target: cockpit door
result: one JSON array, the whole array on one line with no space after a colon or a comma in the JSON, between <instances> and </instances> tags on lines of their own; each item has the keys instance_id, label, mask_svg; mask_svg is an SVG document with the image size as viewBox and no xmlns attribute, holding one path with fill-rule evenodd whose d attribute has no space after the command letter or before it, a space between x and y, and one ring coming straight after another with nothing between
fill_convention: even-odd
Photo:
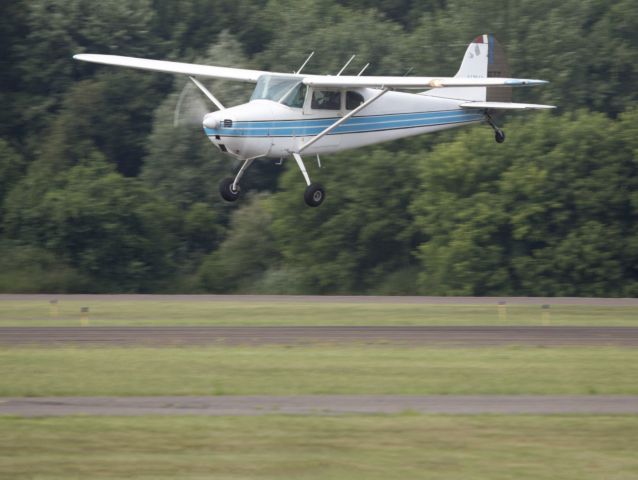
<instances>
[{"instance_id":1,"label":"cockpit door","mask_svg":"<svg viewBox=\"0 0 638 480\"><path fill-rule=\"evenodd\" d=\"M319 88L309 88L304 105L303 137L300 139L302 143L309 141L343 116L343 92L339 90ZM332 132L321 139L313 146L315 150L332 150L339 145L341 140L340 135Z\"/></svg>"}]
</instances>

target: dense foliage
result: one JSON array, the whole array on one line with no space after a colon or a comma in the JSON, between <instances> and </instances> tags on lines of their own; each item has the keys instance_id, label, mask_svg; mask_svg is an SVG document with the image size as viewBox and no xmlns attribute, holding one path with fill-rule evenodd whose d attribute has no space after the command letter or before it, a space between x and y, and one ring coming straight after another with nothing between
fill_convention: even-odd
<instances>
[{"instance_id":1,"label":"dense foliage","mask_svg":"<svg viewBox=\"0 0 638 480\"><path fill-rule=\"evenodd\" d=\"M0 62L0 291L160 291L223 292L638 296L638 10L632 0L550 0L481 2L466 0L139 0L90 2L86 0L0 0ZM312 49L316 52L307 71L335 73L353 52L359 55L352 71L370 62L367 74L453 75L471 38L492 31L506 48L513 76L550 79L549 86L515 92L517 100L558 104L561 108L549 114L527 113L500 119L509 139L498 146L485 126L425 136L324 157L322 170L311 165L311 174L327 187L328 199L319 209L308 209L302 202L303 181L295 163L257 163L244 180L250 193L235 205L218 198L217 182L238 166L212 147L201 131L201 118L209 106L184 78L73 62L73 53L107 53L286 71L295 70ZM210 81L210 86L226 104L242 103L250 95L250 86Z\"/></svg>"}]
</instances>

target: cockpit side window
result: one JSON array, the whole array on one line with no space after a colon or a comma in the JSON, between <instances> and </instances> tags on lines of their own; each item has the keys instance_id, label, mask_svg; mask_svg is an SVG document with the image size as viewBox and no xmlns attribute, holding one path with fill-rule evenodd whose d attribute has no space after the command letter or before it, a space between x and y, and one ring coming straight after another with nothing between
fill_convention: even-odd
<instances>
[{"instance_id":1,"label":"cockpit side window","mask_svg":"<svg viewBox=\"0 0 638 480\"><path fill-rule=\"evenodd\" d=\"M346 110L352 110L364 103L364 99L362 95L357 92L351 91L346 91Z\"/></svg>"},{"instance_id":2,"label":"cockpit side window","mask_svg":"<svg viewBox=\"0 0 638 480\"><path fill-rule=\"evenodd\" d=\"M281 103L292 108L303 108L305 98L307 90L307 86L300 82L296 85L282 98Z\"/></svg>"},{"instance_id":3,"label":"cockpit side window","mask_svg":"<svg viewBox=\"0 0 638 480\"><path fill-rule=\"evenodd\" d=\"M341 91L320 91L314 90L312 96L311 107L312 109L329 110L341 110Z\"/></svg>"}]
</instances>

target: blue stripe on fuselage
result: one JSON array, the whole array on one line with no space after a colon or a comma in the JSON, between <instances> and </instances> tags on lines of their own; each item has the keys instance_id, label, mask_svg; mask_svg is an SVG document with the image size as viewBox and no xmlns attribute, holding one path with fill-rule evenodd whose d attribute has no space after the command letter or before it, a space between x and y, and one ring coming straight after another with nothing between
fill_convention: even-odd
<instances>
[{"instance_id":1,"label":"blue stripe on fuselage","mask_svg":"<svg viewBox=\"0 0 638 480\"><path fill-rule=\"evenodd\" d=\"M461 110L429 112L422 112L402 114L376 115L361 117L353 117L335 129L330 134L362 133L393 129L410 128L478 121L482 119L482 115ZM315 136L338 120L339 118L334 118L268 121L241 121L235 122L232 128L205 129L207 135L234 136L276 136L280 137L299 136Z\"/></svg>"}]
</instances>

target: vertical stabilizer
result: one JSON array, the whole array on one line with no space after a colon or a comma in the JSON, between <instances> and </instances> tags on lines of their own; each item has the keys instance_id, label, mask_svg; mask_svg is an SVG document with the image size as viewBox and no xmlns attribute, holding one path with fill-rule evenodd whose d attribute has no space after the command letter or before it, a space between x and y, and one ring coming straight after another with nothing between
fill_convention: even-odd
<instances>
[{"instance_id":1,"label":"vertical stabilizer","mask_svg":"<svg viewBox=\"0 0 638 480\"><path fill-rule=\"evenodd\" d=\"M471 42L467 48L460 67L455 77L474 78L487 78L490 53L490 40L493 36L486 34L477 37Z\"/></svg>"},{"instance_id":2,"label":"vertical stabilizer","mask_svg":"<svg viewBox=\"0 0 638 480\"><path fill-rule=\"evenodd\" d=\"M460 67L455 77L470 78L509 77L509 71L503 49L492 34L483 34L475 38L467 48ZM449 88L432 89L423 94L429 96L470 101L511 101L511 88L497 88L475 87Z\"/></svg>"}]
</instances>

